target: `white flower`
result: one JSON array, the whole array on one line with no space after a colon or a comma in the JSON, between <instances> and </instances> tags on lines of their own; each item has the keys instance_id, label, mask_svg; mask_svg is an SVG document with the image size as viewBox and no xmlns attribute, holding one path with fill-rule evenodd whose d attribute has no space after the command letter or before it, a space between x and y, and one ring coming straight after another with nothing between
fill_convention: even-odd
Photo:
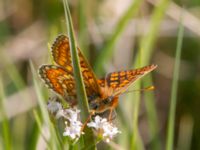
<instances>
[{"instance_id":1,"label":"white flower","mask_svg":"<svg viewBox=\"0 0 200 150\"><path fill-rule=\"evenodd\" d=\"M105 140L108 142L117 134L122 132L120 131L119 131L117 127L115 127L112 123L108 122L106 118L101 118L100 116L96 116L94 121L91 122L87 124L88 127L92 127L98 131L98 132L102 133L103 137L107 139Z\"/></svg>"},{"instance_id":2,"label":"white flower","mask_svg":"<svg viewBox=\"0 0 200 150\"><path fill-rule=\"evenodd\" d=\"M75 140L73 139L78 139L79 138L82 133L83 135L82 131L81 133L82 123L78 121L74 122L70 122L70 124L67 123L67 121L65 122L66 126L65 131L63 134L63 136L68 136L72 139Z\"/></svg>"},{"instance_id":3,"label":"white flower","mask_svg":"<svg viewBox=\"0 0 200 150\"><path fill-rule=\"evenodd\" d=\"M47 107L50 113L55 114L55 116L57 119L61 117L62 117L66 120L65 123L66 125L64 133L63 131L63 136L68 136L72 139L74 140L75 138L77 141L81 134L83 134L82 129L82 124L79 120L80 117L79 116L80 110L71 108L67 109L63 109L61 104L59 102L53 101L49 101Z\"/></svg>"},{"instance_id":4,"label":"white flower","mask_svg":"<svg viewBox=\"0 0 200 150\"><path fill-rule=\"evenodd\" d=\"M113 138L116 134L121 133L121 131L119 131L117 127L116 127L112 124L110 123L108 123L104 125L103 128L104 134L103 132L103 137L107 138L108 143L109 141L109 140Z\"/></svg>"},{"instance_id":5,"label":"white flower","mask_svg":"<svg viewBox=\"0 0 200 150\"><path fill-rule=\"evenodd\" d=\"M54 113L59 112L57 111L62 110L62 106L59 102L55 101L49 101L47 105L47 108L49 112L53 114Z\"/></svg>"},{"instance_id":6,"label":"white flower","mask_svg":"<svg viewBox=\"0 0 200 150\"><path fill-rule=\"evenodd\" d=\"M78 116L80 112L80 110L76 109L65 109L64 114L65 114L64 117L69 120L71 121L69 122L77 121L78 120Z\"/></svg>"},{"instance_id":7,"label":"white flower","mask_svg":"<svg viewBox=\"0 0 200 150\"><path fill-rule=\"evenodd\" d=\"M96 129L97 130L102 129L104 125L107 121L107 119L105 118L101 118L101 117L97 115L95 118L95 119L94 123L93 121L88 123L87 124L88 127L92 127Z\"/></svg>"},{"instance_id":8,"label":"white flower","mask_svg":"<svg viewBox=\"0 0 200 150\"><path fill-rule=\"evenodd\" d=\"M67 109L63 109L61 104L58 102L54 101L50 101L47 106L48 109L50 113L55 114L55 115L57 119L61 117L62 117L66 120L65 123L66 125L64 133L63 131L63 136L68 136L73 140L78 140L81 135L81 134L85 134L82 132L82 124L79 119L80 119L79 113L80 115L80 110L72 108ZM116 136L116 134L121 133L118 129L117 127L116 127L105 118L101 118L99 115L95 116L94 121L87 123L87 126L93 128L106 139L107 142L109 142L112 138Z\"/></svg>"},{"instance_id":9,"label":"white flower","mask_svg":"<svg viewBox=\"0 0 200 150\"><path fill-rule=\"evenodd\" d=\"M76 109L65 109L63 113L63 117L68 121L65 122L66 126L65 131L63 134L63 136L68 136L72 139L74 140L75 138L76 140L81 136L79 135L83 134L82 129L82 123L78 120L79 118L79 116L78 116L80 112L80 110Z\"/></svg>"}]
</instances>

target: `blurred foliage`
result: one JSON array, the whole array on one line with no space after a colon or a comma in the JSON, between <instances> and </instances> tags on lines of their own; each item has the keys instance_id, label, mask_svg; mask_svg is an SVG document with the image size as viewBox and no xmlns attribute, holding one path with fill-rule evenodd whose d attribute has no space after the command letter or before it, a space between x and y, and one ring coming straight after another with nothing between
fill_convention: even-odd
<instances>
[{"instance_id":1,"label":"blurred foliage","mask_svg":"<svg viewBox=\"0 0 200 150\"><path fill-rule=\"evenodd\" d=\"M140 64L158 64L158 68L149 76L144 78L133 87L135 89L153 84L156 88L154 92L151 91L141 92L139 97L136 92L127 97L123 96L120 97L120 103L118 108L116 121L122 133L115 138L114 143L111 144L99 143L100 148L103 144L106 148L115 149L115 145L119 148L128 149L133 138L135 135L139 141L138 145L146 149L164 149L166 142L166 138L170 96L173 77L173 70L177 45L179 22L170 17L169 13L171 4L175 4L180 7L174 8L173 12L176 16L183 6L184 10L197 18L198 23L200 24L200 19L198 15L200 11L200 0L184 0L169 1L169 7L157 7L155 0L146 0L142 2L137 7L132 15L128 17L126 13L129 7L133 2L130 0L103 0L99 1L95 0L70 0L69 4L76 37L77 43L83 51L87 58L94 67L97 59L101 69L95 67L94 70L100 70L99 74L103 74L118 70L133 69L133 66L141 67ZM49 97L53 94L46 88L36 74L38 66L42 64L51 63L47 44L51 44L57 35L63 33L67 33L64 11L62 1L48 0L38 1L40 0L0 0L0 92L0 149L46 149L57 149L72 148L77 149L81 144L81 139L78 146L68 145L69 141L61 136L59 129L52 124L49 117L45 106ZM174 139L174 149L200 149L200 119L198 115L200 112L199 105L200 107L200 60L199 25L196 29L195 33L190 30L195 27L184 24L185 30L183 40L179 79L178 84ZM137 133L133 132L134 109L138 109ZM161 8L160 12L164 11L165 15L157 18L153 19L153 14ZM143 50L144 44L140 45L142 43L149 42L148 38L151 43ZM187 22L194 24L194 19L190 16ZM119 24L123 17L127 19L125 24ZM109 44L112 45L108 55L103 50L108 50ZM105 53L106 59L98 57L101 53ZM32 70L30 69L29 60L33 62ZM110 42L113 34L117 40ZM153 144L158 141L158 147ZM150 47L153 51L146 50ZM140 62L136 65L131 65Z\"/></svg>"}]
</instances>

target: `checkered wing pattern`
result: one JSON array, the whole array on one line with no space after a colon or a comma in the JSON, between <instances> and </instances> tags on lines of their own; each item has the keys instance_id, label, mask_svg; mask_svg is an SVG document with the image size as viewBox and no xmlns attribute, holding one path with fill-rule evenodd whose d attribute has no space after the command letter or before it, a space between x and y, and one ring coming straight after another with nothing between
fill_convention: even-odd
<instances>
[{"instance_id":1,"label":"checkered wing pattern","mask_svg":"<svg viewBox=\"0 0 200 150\"><path fill-rule=\"evenodd\" d=\"M76 100L76 96L75 85L74 77L72 73L66 70L66 69L59 66L51 65L42 65L39 69L39 74L41 78L45 83L46 86L51 89L65 98L69 101L71 101Z\"/></svg>"},{"instance_id":2,"label":"checkered wing pattern","mask_svg":"<svg viewBox=\"0 0 200 150\"><path fill-rule=\"evenodd\" d=\"M129 86L137 80L153 70L158 66L154 65L151 65L149 66L145 66L145 67L133 70L124 71L114 72L107 75L106 79L106 83L108 87L109 90L112 91L111 94L113 96L117 96L126 91Z\"/></svg>"},{"instance_id":3,"label":"checkered wing pattern","mask_svg":"<svg viewBox=\"0 0 200 150\"><path fill-rule=\"evenodd\" d=\"M79 48L77 48L79 57L81 70L86 91L90 105L94 107L97 112L103 112L108 109L116 107L118 102L118 96L122 93L126 91L129 86L137 80L153 70L158 66L152 65L137 69L133 70L115 72L108 74L105 78L97 80L91 68L81 52ZM54 65L42 65L39 69L39 74L42 79L48 87L54 91L62 96L72 104L76 104L77 97L73 69L70 50L69 39L64 35L59 35L56 39L52 46L52 53L53 59L56 64ZM112 101L108 102L106 101L113 97Z\"/></svg>"},{"instance_id":4,"label":"checkered wing pattern","mask_svg":"<svg viewBox=\"0 0 200 150\"><path fill-rule=\"evenodd\" d=\"M54 91L62 96L69 101L76 100L76 94L75 81L74 77L72 64L70 51L69 40L65 35L61 35L56 38L56 39L52 46L52 52L53 60L55 61L56 65L42 65L39 69L39 74L40 76L48 87ZM100 95L100 86L104 86L105 80L97 80L91 68L85 59L79 48L77 48L78 52L83 79L85 86L87 95L92 101L95 97Z\"/></svg>"},{"instance_id":5,"label":"checkered wing pattern","mask_svg":"<svg viewBox=\"0 0 200 150\"><path fill-rule=\"evenodd\" d=\"M106 87L105 86L105 79L98 79L97 81L99 86L102 88Z\"/></svg>"},{"instance_id":6,"label":"checkered wing pattern","mask_svg":"<svg viewBox=\"0 0 200 150\"><path fill-rule=\"evenodd\" d=\"M71 58L69 41L68 37L64 36L66 35L61 35L59 36L58 36L52 46L52 54L53 58L57 65L61 66L66 69L65 70L73 75L73 70ZM88 96L96 94L96 95L99 94L100 88L98 84L98 82L91 68L81 52L79 48L77 48L80 62L81 69L83 77L84 85L85 83L86 91Z\"/></svg>"}]
</instances>

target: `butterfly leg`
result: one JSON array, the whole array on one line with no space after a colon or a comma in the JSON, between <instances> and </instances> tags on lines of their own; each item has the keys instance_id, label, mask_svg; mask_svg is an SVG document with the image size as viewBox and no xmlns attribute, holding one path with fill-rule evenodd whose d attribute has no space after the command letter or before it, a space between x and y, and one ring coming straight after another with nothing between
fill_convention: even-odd
<instances>
[{"instance_id":1,"label":"butterfly leg","mask_svg":"<svg viewBox=\"0 0 200 150\"><path fill-rule=\"evenodd\" d=\"M114 97L113 99L110 107L109 118L108 118L110 122L112 119L112 114L113 110L117 107L118 103L118 97Z\"/></svg>"},{"instance_id":2,"label":"butterfly leg","mask_svg":"<svg viewBox=\"0 0 200 150\"><path fill-rule=\"evenodd\" d=\"M91 110L89 115L85 122L84 123L81 129L82 132L85 128L91 117L95 114L95 110Z\"/></svg>"},{"instance_id":3,"label":"butterfly leg","mask_svg":"<svg viewBox=\"0 0 200 150\"><path fill-rule=\"evenodd\" d=\"M108 121L111 122L112 118L113 107L112 109L111 107L109 114L109 116Z\"/></svg>"}]
</instances>

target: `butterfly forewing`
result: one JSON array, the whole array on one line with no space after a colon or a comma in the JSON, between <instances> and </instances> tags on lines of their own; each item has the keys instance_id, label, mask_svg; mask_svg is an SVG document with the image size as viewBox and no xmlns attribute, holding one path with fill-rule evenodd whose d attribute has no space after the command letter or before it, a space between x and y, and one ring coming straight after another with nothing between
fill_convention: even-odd
<instances>
[{"instance_id":1,"label":"butterfly forewing","mask_svg":"<svg viewBox=\"0 0 200 150\"><path fill-rule=\"evenodd\" d=\"M105 79L98 79L97 81L99 86L102 88L106 87L105 86Z\"/></svg>"},{"instance_id":2,"label":"butterfly forewing","mask_svg":"<svg viewBox=\"0 0 200 150\"><path fill-rule=\"evenodd\" d=\"M52 46L52 53L53 59L58 66L56 67L59 68L59 71L54 69L54 71L52 70L51 69L51 73L55 71L55 72L59 72L60 71L64 73L65 71L65 77L70 77L70 80L63 80L67 82L71 81L70 82L70 86L72 82L72 84L75 92L75 82L73 73L73 69L72 64L70 51L69 40L65 35L62 35L58 36ZM100 88L97 80L91 68L88 64L84 57L79 48L77 48L80 62L81 70L83 77L84 84L86 89L87 96L90 97L92 94L92 97L99 95L100 91ZM60 84L62 83L55 84L56 80L53 85L51 82L51 89L52 89L63 96L63 94L67 95L72 93L67 93L70 92L72 91L66 90L64 91L59 88L62 88ZM53 81L58 79L56 75L54 78L51 78L51 76L43 75L45 73L42 72L50 72L50 70L46 71L48 70L44 69L46 67L41 67L41 69L39 69L44 71L40 71L41 73L41 77L43 76L43 79ZM61 84L65 87L67 83L63 83L65 84ZM48 65L52 67L49 68L52 68L53 67L50 65ZM46 84L48 84L47 81Z\"/></svg>"},{"instance_id":3,"label":"butterfly forewing","mask_svg":"<svg viewBox=\"0 0 200 150\"><path fill-rule=\"evenodd\" d=\"M145 67L133 70L131 70L115 72L108 74L106 78L106 83L108 87L112 92L112 96L114 96L118 95L122 93L133 83L138 79L142 77L146 74L150 72L156 68L158 66L154 65L149 65L151 66L145 66Z\"/></svg>"},{"instance_id":4,"label":"butterfly forewing","mask_svg":"<svg viewBox=\"0 0 200 150\"><path fill-rule=\"evenodd\" d=\"M70 72L73 72L72 64L71 59L70 50L70 46L68 40L68 38L67 37L63 35L59 35L54 42L51 49L52 49L52 53L53 59L58 65L62 66L67 70Z\"/></svg>"},{"instance_id":5,"label":"butterfly forewing","mask_svg":"<svg viewBox=\"0 0 200 150\"><path fill-rule=\"evenodd\" d=\"M53 65L42 65L39 69L39 74L40 76L48 87L65 98L70 101L76 99L76 95L75 86L74 77L71 72L68 71L61 67Z\"/></svg>"}]
</instances>

